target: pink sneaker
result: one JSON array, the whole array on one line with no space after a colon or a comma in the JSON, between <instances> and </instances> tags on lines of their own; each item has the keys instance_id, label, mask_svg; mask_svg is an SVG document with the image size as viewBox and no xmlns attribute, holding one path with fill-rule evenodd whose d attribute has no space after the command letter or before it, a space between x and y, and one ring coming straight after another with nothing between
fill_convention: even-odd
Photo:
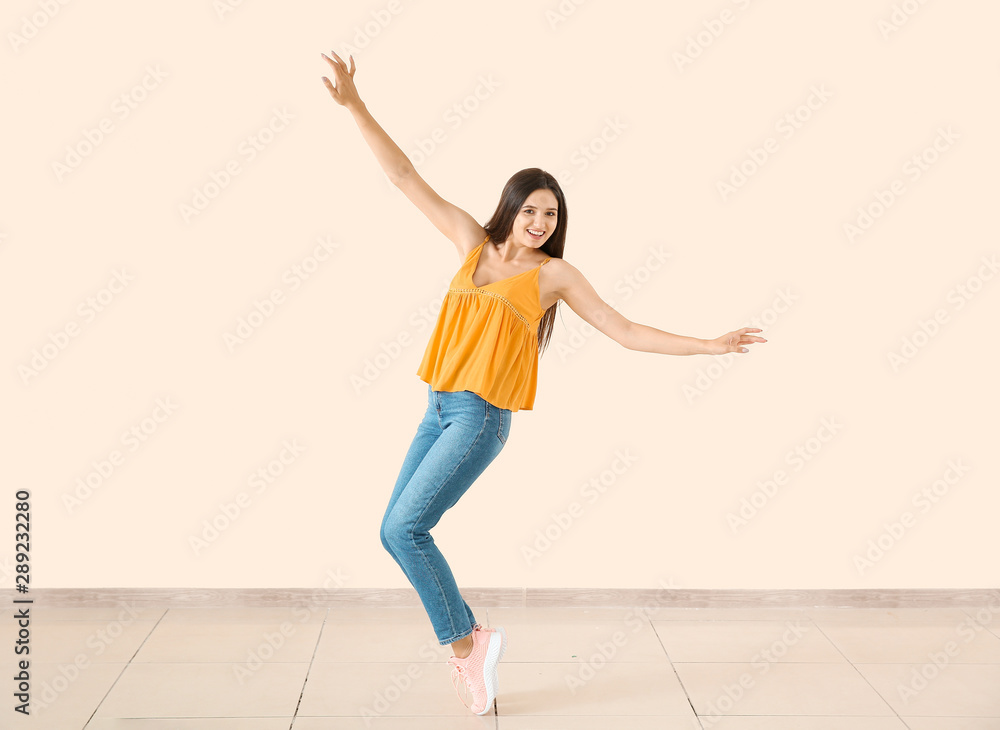
<instances>
[{"instance_id":1,"label":"pink sneaker","mask_svg":"<svg viewBox=\"0 0 1000 730\"><path fill-rule=\"evenodd\" d=\"M485 632L499 632L502 638L502 642L498 658L498 662L503 656L507 646L507 636L503 627L489 628L483 628L480 624L476 624L475 628L478 628Z\"/></svg>"},{"instance_id":2,"label":"pink sneaker","mask_svg":"<svg viewBox=\"0 0 1000 730\"><path fill-rule=\"evenodd\" d=\"M501 630L484 630L477 625L472 631L473 645L472 650L468 657L460 658L453 656L447 660L452 667L452 680L459 697L465 705L478 715L485 715L492 706L498 690L497 664L505 644L505 633ZM459 687L459 682L463 682L473 697L471 707L462 696Z\"/></svg>"}]
</instances>

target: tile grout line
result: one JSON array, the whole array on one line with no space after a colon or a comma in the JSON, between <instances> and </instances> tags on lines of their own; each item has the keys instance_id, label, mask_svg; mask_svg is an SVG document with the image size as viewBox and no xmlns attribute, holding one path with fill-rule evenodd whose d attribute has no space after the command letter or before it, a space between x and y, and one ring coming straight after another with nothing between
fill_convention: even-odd
<instances>
[{"instance_id":1,"label":"tile grout line","mask_svg":"<svg viewBox=\"0 0 1000 730\"><path fill-rule=\"evenodd\" d=\"M858 668L853 661L849 659L841 648L823 630L819 623L812 619L810 620L819 632L841 655L862 679L887 706L902 724L904 727L909 728L909 724L904 720L883 695L879 692Z\"/></svg>"},{"instance_id":2,"label":"tile grout line","mask_svg":"<svg viewBox=\"0 0 1000 730\"><path fill-rule=\"evenodd\" d=\"M164 617L166 616L170 609L169 608L164 610L162 614L151 628L141 643L125 663L121 671L90 714L83 726L83 730L85 730L90 724L100 707L106 699L142 648L148 640Z\"/></svg>"},{"instance_id":3,"label":"tile grout line","mask_svg":"<svg viewBox=\"0 0 1000 730\"><path fill-rule=\"evenodd\" d=\"M318 650L318 647L325 629L326 622L329 616L330 609L328 606L325 610L324 616L317 639L306 673L297 703L291 719L289 730L294 726L304 693L305 688L309 680L310 673L315 660L315 656Z\"/></svg>"},{"instance_id":4,"label":"tile grout line","mask_svg":"<svg viewBox=\"0 0 1000 730\"><path fill-rule=\"evenodd\" d=\"M499 730L499 697L495 697L494 700L494 712L493 712L495 724L494 725L494 730ZM490 614L490 608L485 606L486 614L486 628L496 628L492 626L492 620ZM498 664L497 671L499 675L499 666Z\"/></svg>"},{"instance_id":5,"label":"tile grout line","mask_svg":"<svg viewBox=\"0 0 1000 730\"><path fill-rule=\"evenodd\" d=\"M670 655L656 629L648 615L645 619L665 654L678 682L680 685L690 706L698 726L704 730L704 725L682 680Z\"/></svg>"}]
</instances>

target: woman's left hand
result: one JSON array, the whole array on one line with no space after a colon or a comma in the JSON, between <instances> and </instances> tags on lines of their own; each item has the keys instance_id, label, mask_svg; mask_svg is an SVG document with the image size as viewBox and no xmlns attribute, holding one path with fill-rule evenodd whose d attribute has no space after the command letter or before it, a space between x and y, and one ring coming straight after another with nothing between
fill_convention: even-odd
<instances>
[{"instance_id":1,"label":"woman's left hand","mask_svg":"<svg viewBox=\"0 0 1000 730\"><path fill-rule=\"evenodd\" d=\"M752 332L761 332L761 328L754 328L744 327L709 341L709 352L706 354L719 355L732 352L743 353L749 352L746 346L755 342L766 342L767 340L762 337L746 334Z\"/></svg>"}]
</instances>

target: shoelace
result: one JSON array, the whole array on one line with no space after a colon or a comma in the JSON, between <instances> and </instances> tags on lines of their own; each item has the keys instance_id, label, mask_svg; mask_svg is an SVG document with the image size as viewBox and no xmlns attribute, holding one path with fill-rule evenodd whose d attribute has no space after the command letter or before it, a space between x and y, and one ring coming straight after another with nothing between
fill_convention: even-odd
<instances>
[{"instance_id":1,"label":"shoelace","mask_svg":"<svg viewBox=\"0 0 1000 730\"><path fill-rule=\"evenodd\" d=\"M471 705L466 700L463 696L459 688L460 681L464 684L467 694L472 694L472 690L468 676L463 665L451 662L452 666L451 678L459 698L467 708L471 709ZM473 626L473 630L483 630L481 624L478 623Z\"/></svg>"},{"instance_id":2,"label":"shoelace","mask_svg":"<svg viewBox=\"0 0 1000 730\"><path fill-rule=\"evenodd\" d=\"M459 681L461 680L464 684L468 693L471 693L468 677L463 666L453 664L453 667L451 675L453 684L460 699L466 707L471 709L470 705L463 696L459 688Z\"/></svg>"}]
</instances>

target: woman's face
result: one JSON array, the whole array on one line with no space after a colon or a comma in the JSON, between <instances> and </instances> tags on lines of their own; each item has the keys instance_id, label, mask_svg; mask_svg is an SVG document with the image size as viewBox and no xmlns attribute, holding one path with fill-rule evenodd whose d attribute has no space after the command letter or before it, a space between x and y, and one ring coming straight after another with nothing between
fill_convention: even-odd
<instances>
[{"instance_id":1,"label":"woman's face","mask_svg":"<svg viewBox=\"0 0 1000 730\"><path fill-rule=\"evenodd\" d=\"M558 203L555 195L551 190L543 188L533 191L524 201L513 224L512 237L522 245L534 248L540 248L554 232L558 222ZM534 233L541 233L536 237Z\"/></svg>"}]
</instances>

